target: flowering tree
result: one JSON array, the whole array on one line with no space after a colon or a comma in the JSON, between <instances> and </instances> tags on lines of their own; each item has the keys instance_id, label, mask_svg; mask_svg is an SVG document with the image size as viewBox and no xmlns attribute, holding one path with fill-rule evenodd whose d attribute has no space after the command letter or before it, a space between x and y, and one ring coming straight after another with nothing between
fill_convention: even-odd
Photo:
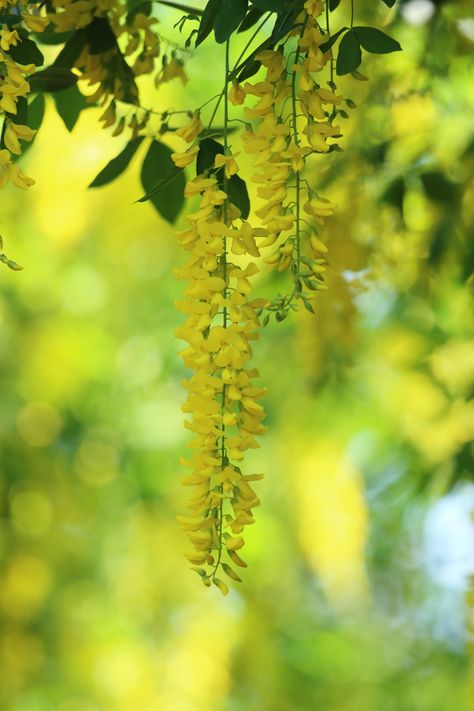
<instances>
[{"instance_id":1,"label":"flowering tree","mask_svg":"<svg viewBox=\"0 0 474 711\"><path fill-rule=\"evenodd\" d=\"M264 433L262 399L266 390L254 383L260 374L252 366L252 343L272 318L280 322L301 305L313 313L316 294L326 288L324 275L328 265L324 227L336 207L313 180L319 160L340 149L343 121L356 104L338 91L338 78L347 74L361 82L367 79L359 70L363 51L382 54L400 50L399 44L379 29L355 24L354 2L349 5L349 25L333 27L340 0L210 0L202 10L165 0L156 4L174 8L184 44L172 47L159 29L149 0L61 0L27 4L3 0L0 37L0 106L3 118L0 152L0 187L10 182L25 190L35 182L16 163L41 127L45 94L50 93L67 128L72 131L81 111L94 104L104 108L99 121L116 136L127 135L125 148L103 168L89 187L96 188L111 182L125 170L143 141L150 142L141 167L143 201L151 201L162 217L173 223L186 202L199 202L186 216L190 226L176 235L189 259L175 274L187 284L178 308L187 318L176 334L188 344L181 355L192 374L184 384L188 396L182 409L191 416L185 426L192 431L190 471L182 483L193 488L187 516L178 517L195 550L187 557L207 587L213 583L226 595L228 588L220 573L239 582L235 567L247 567L240 555L244 527L254 522L253 510L260 502L252 486L263 474L244 473L241 467L247 450L258 447L257 436ZM153 74L156 87L177 78L186 84L185 57L212 37L222 47L218 64L223 90L197 107L185 106L179 110L142 106L138 78ZM287 277L286 288L272 298L260 298L253 293L252 280L264 263ZM247 176L240 175L238 153L233 148L236 123L242 125L241 140L257 171L249 178L256 186L257 205L250 204ZM174 153L165 141L173 133L182 139L183 149ZM249 37L237 57L232 56L237 36L246 33ZM43 70L45 46L49 55L59 48L52 63ZM1 252L0 259L13 269L21 268ZM391 8L394 0L383 0Z\"/></svg>"}]
</instances>

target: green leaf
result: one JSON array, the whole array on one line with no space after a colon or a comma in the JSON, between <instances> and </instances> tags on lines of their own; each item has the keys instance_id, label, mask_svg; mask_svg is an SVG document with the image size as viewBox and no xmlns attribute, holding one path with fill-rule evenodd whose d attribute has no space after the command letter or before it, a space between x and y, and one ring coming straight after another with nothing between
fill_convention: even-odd
<instances>
[{"instance_id":1,"label":"green leaf","mask_svg":"<svg viewBox=\"0 0 474 711\"><path fill-rule=\"evenodd\" d=\"M214 30L216 41L222 43L228 40L231 35L239 26L244 19L247 11L248 0L223 0L215 23Z\"/></svg>"},{"instance_id":2,"label":"green leaf","mask_svg":"<svg viewBox=\"0 0 474 711\"><path fill-rule=\"evenodd\" d=\"M240 211L242 219L247 219L250 212L250 199L245 181L237 175L233 175L228 181L228 193L230 202L236 206Z\"/></svg>"},{"instance_id":3,"label":"green leaf","mask_svg":"<svg viewBox=\"0 0 474 711\"><path fill-rule=\"evenodd\" d=\"M195 46L198 47L207 37L211 32L214 26L223 0L209 0L203 12L198 31Z\"/></svg>"},{"instance_id":4,"label":"green leaf","mask_svg":"<svg viewBox=\"0 0 474 711\"><path fill-rule=\"evenodd\" d=\"M256 74L260 69L262 65L260 61L256 60L252 60L247 62L242 70L238 75L237 80L240 83L245 80L250 78Z\"/></svg>"},{"instance_id":5,"label":"green leaf","mask_svg":"<svg viewBox=\"0 0 474 711\"><path fill-rule=\"evenodd\" d=\"M24 32L20 30L19 33L21 37L21 41L15 46L11 45L8 51L13 60L18 63L23 65L32 64L39 66L43 65L44 61L44 58L42 53L37 46L36 42L30 39Z\"/></svg>"},{"instance_id":6,"label":"green leaf","mask_svg":"<svg viewBox=\"0 0 474 711\"><path fill-rule=\"evenodd\" d=\"M331 12L335 10L339 5L341 0L329 0L329 8ZM394 1L395 3L395 0Z\"/></svg>"},{"instance_id":7,"label":"green leaf","mask_svg":"<svg viewBox=\"0 0 474 711\"><path fill-rule=\"evenodd\" d=\"M382 0L386 5L387 7L391 8L395 4L396 0Z\"/></svg>"},{"instance_id":8,"label":"green leaf","mask_svg":"<svg viewBox=\"0 0 474 711\"><path fill-rule=\"evenodd\" d=\"M18 15L14 15L0 14L0 25L6 25L10 27L21 23L22 21L22 17Z\"/></svg>"},{"instance_id":9,"label":"green leaf","mask_svg":"<svg viewBox=\"0 0 474 711\"><path fill-rule=\"evenodd\" d=\"M232 79L236 78L240 82L254 75L259 70L261 63L257 60L255 58L262 50L274 47L275 42L273 41L272 37L268 37L239 65L231 72L230 77Z\"/></svg>"},{"instance_id":10,"label":"green leaf","mask_svg":"<svg viewBox=\"0 0 474 711\"><path fill-rule=\"evenodd\" d=\"M35 36L36 41L43 45L58 45L66 43L69 38L75 33L71 30L66 32L56 32L54 23L50 23L42 32L36 33L31 33Z\"/></svg>"},{"instance_id":11,"label":"green leaf","mask_svg":"<svg viewBox=\"0 0 474 711\"><path fill-rule=\"evenodd\" d=\"M459 185L447 179L445 175L439 171L430 171L421 173L420 178L426 195L433 201L453 206L459 198L460 190Z\"/></svg>"},{"instance_id":12,"label":"green leaf","mask_svg":"<svg viewBox=\"0 0 474 711\"><path fill-rule=\"evenodd\" d=\"M284 0L251 0L252 4L263 11L267 11L280 13L288 10L290 4Z\"/></svg>"},{"instance_id":13,"label":"green leaf","mask_svg":"<svg viewBox=\"0 0 474 711\"><path fill-rule=\"evenodd\" d=\"M137 200L137 202L145 202L151 199L153 195L154 195L165 187L176 178L179 174L184 172L184 168L179 168L173 164L173 165L166 174L161 177L146 194Z\"/></svg>"},{"instance_id":14,"label":"green leaf","mask_svg":"<svg viewBox=\"0 0 474 711\"><path fill-rule=\"evenodd\" d=\"M340 30L330 37L331 38L319 46L320 50L324 53L328 51L334 44L342 33L346 31L348 29L347 26L342 27Z\"/></svg>"},{"instance_id":15,"label":"green leaf","mask_svg":"<svg viewBox=\"0 0 474 711\"><path fill-rule=\"evenodd\" d=\"M45 109L45 99L43 94L38 94L28 106L28 114L27 125L32 129L38 131L41 126L44 117Z\"/></svg>"},{"instance_id":16,"label":"green leaf","mask_svg":"<svg viewBox=\"0 0 474 711\"><path fill-rule=\"evenodd\" d=\"M404 178L398 177L390 182L385 189L380 198L382 202L384 202L398 209L401 214L403 211L403 206L406 190Z\"/></svg>"},{"instance_id":17,"label":"green leaf","mask_svg":"<svg viewBox=\"0 0 474 711\"><path fill-rule=\"evenodd\" d=\"M152 3L148 0L127 0L126 6L128 11L126 18L126 25L132 25L135 17L139 14L143 14L147 16L151 14L152 7Z\"/></svg>"},{"instance_id":18,"label":"green leaf","mask_svg":"<svg viewBox=\"0 0 474 711\"><path fill-rule=\"evenodd\" d=\"M199 175L213 168L216 155L219 154L224 154L224 146L220 143L211 138L206 138L200 142L200 145L196 161L196 173Z\"/></svg>"},{"instance_id":19,"label":"green leaf","mask_svg":"<svg viewBox=\"0 0 474 711\"><path fill-rule=\"evenodd\" d=\"M261 18L264 15L264 11L257 8L252 5L249 10L244 19L240 25L238 29L238 33L241 33L249 29L255 25Z\"/></svg>"},{"instance_id":20,"label":"green leaf","mask_svg":"<svg viewBox=\"0 0 474 711\"><path fill-rule=\"evenodd\" d=\"M16 113L14 117L10 115L14 123L21 124L27 124L28 106L28 101L26 97L18 97L16 105Z\"/></svg>"},{"instance_id":21,"label":"green leaf","mask_svg":"<svg viewBox=\"0 0 474 711\"><path fill-rule=\"evenodd\" d=\"M15 118L19 123L27 125L33 130L38 131L42 123L45 110L45 100L43 95L39 94L33 99L29 105L27 101L24 97L20 97L17 104L17 114ZM36 134L31 141L22 141L22 150L21 155L10 154L13 162L21 160L26 153L31 147L36 139Z\"/></svg>"},{"instance_id":22,"label":"green leaf","mask_svg":"<svg viewBox=\"0 0 474 711\"><path fill-rule=\"evenodd\" d=\"M144 137L138 137L128 142L122 151L105 166L91 183L88 187L93 188L100 187L107 184L115 179L125 171L134 155L139 147Z\"/></svg>"},{"instance_id":23,"label":"green leaf","mask_svg":"<svg viewBox=\"0 0 474 711\"><path fill-rule=\"evenodd\" d=\"M61 91L74 85L78 81L78 76L65 68L53 65L43 70L32 75L28 79L32 93L43 92L51 92Z\"/></svg>"},{"instance_id":24,"label":"green leaf","mask_svg":"<svg viewBox=\"0 0 474 711\"><path fill-rule=\"evenodd\" d=\"M86 29L78 29L70 36L54 61L53 66L67 69L71 69L80 55L87 41Z\"/></svg>"},{"instance_id":25,"label":"green leaf","mask_svg":"<svg viewBox=\"0 0 474 711\"><path fill-rule=\"evenodd\" d=\"M160 215L170 222L174 223L184 203L184 191L186 182L184 173L181 169L177 169L171 158L172 152L170 148L157 140L153 140L143 162L141 173L141 183L149 198ZM169 173L174 170L174 177L155 191L157 182Z\"/></svg>"},{"instance_id":26,"label":"green leaf","mask_svg":"<svg viewBox=\"0 0 474 711\"><path fill-rule=\"evenodd\" d=\"M85 96L79 90L75 84L66 90L56 92L53 97L56 107L58 113L62 119L68 131L72 131L77 121L82 110L92 108L95 104L88 103Z\"/></svg>"},{"instance_id":27,"label":"green leaf","mask_svg":"<svg viewBox=\"0 0 474 711\"><path fill-rule=\"evenodd\" d=\"M356 70L359 66L361 62L361 50L357 36L353 30L349 30L343 37L340 44L338 54L336 65L336 71L339 76L347 74Z\"/></svg>"},{"instance_id":28,"label":"green leaf","mask_svg":"<svg viewBox=\"0 0 474 711\"><path fill-rule=\"evenodd\" d=\"M274 43L278 42L281 39L294 27L295 21L303 9L304 0L298 0L298 2L293 3L293 6L278 14L272 32L271 38Z\"/></svg>"},{"instance_id":29,"label":"green leaf","mask_svg":"<svg viewBox=\"0 0 474 711\"><path fill-rule=\"evenodd\" d=\"M95 17L91 23L86 27L88 45L90 54L100 54L117 47L117 42L116 37L110 25L109 21L105 18L101 18Z\"/></svg>"},{"instance_id":30,"label":"green leaf","mask_svg":"<svg viewBox=\"0 0 474 711\"><path fill-rule=\"evenodd\" d=\"M400 44L395 40L377 28L369 27L354 27L352 31L354 32L361 46L367 51L371 53L383 54L401 50Z\"/></svg>"}]
</instances>

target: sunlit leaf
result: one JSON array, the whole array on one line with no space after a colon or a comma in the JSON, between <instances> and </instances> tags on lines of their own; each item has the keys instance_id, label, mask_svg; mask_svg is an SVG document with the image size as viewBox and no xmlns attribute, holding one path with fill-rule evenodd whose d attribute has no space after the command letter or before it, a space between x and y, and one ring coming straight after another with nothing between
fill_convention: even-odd
<instances>
[{"instance_id":1,"label":"sunlit leaf","mask_svg":"<svg viewBox=\"0 0 474 711\"><path fill-rule=\"evenodd\" d=\"M141 172L141 183L149 198L161 216L171 223L175 221L181 210L184 203L184 190L186 181L183 171L176 168L171 158L172 152L170 148L157 140L153 140L144 159ZM173 178L161 185L159 189L155 190L158 181L162 180L164 176L169 175L170 171L174 172Z\"/></svg>"},{"instance_id":2,"label":"sunlit leaf","mask_svg":"<svg viewBox=\"0 0 474 711\"><path fill-rule=\"evenodd\" d=\"M89 188L95 188L108 184L124 172L141 144L143 137L138 137L128 142L122 151L105 166L91 183L90 182Z\"/></svg>"}]
</instances>

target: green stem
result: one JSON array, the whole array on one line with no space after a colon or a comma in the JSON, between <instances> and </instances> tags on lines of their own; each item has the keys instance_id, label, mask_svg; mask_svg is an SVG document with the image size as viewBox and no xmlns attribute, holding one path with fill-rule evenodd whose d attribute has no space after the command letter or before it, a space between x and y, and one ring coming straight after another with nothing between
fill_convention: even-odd
<instances>
[{"instance_id":1,"label":"green stem","mask_svg":"<svg viewBox=\"0 0 474 711\"><path fill-rule=\"evenodd\" d=\"M300 290L300 271L301 249L300 220L300 186L301 180L300 171L295 171L296 182L295 186L296 194L296 222L295 245L295 286L292 296ZM292 77L292 118L294 143L298 148L300 144L297 126L297 109L296 100L297 102L296 92L297 72L293 70ZM294 65L297 67L300 55L300 47L298 45L295 55ZM308 19L307 14L301 32L301 37L305 30Z\"/></svg>"},{"instance_id":2,"label":"green stem","mask_svg":"<svg viewBox=\"0 0 474 711\"><path fill-rule=\"evenodd\" d=\"M228 91L227 91L229 72L229 51L230 43L227 39L225 46L225 80L223 92L224 104L224 120L223 131L224 155L228 155L228 124L229 120ZM221 561L223 544L223 499L221 499L219 508L218 529L218 550L217 559L211 577L214 577L219 567ZM221 260L222 274L225 284L222 293L225 300L227 297L227 240L224 234L222 238L223 246L223 250ZM220 451L221 465L221 472L225 469L227 463L226 450L226 429L224 423L222 423L222 430ZM225 412L226 394L226 384L222 383L222 390L221 413L223 416ZM225 225L227 225L228 213L228 198L226 198L223 204L223 220ZM227 307L223 306L222 319L223 328L227 329L228 317ZM224 167L223 190L228 195L228 181ZM223 489L222 483L219 488L222 495Z\"/></svg>"},{"instance_id":3,"label":"green stem","mask_svg":"<svg viewBox=\"0 0 474 711\"><path fill-rule=\"evenodd\" d=\"M326 0L326 29L328 37L328 41L331 37L330 26L329 3L329 0ZM331 90L334 91L334 63L333 56L331 50L330 67L330 76ZM337 114L335 105L334 105L328 122L332 122Z\"/></svg>"},{"instance_id":4,"label":"green stem","mask_svg":"<svg viewBox=\"0 0 474 711\"><path fill-rule=\"evenodd\" d=\"M259 25L243 49L234 65L231 73L234 74L239 67L239 63L250 46L271 15L269 12ZM227 71L225 81L225 86L219 95L218 101L215 106L208 125L208 129L210 129L214 120L224 95L227 95L227 89L229 78L229 64L227 60Z\"/></svg>"}]
</instances>

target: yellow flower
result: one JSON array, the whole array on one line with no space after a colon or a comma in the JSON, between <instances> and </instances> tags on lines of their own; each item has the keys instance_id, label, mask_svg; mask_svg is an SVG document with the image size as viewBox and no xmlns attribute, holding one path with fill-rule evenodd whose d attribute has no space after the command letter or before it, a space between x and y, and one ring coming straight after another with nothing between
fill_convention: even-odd
<instances>
[{"instance_id":1,"label":"yellow flower","mask_svg":"<svg viewBox=\"0 0 474 711\"><path fill-rule=\"evenodd\" d=\"M256 55L256 60L261 62L263 66L267 68L267 73L266 77L269 82L277 81L282 75L285 65L285 58L282 52L280 52L273 50L263 50Z\"/></svg>"},{"instance_id":2,"label":"yellow flower","mask_svg":"<svg viewBox=\"0 0 474 711\"><path fill-rule=\"evenodd\" d=\"M4 140L6 148L12 153L19 155L21 154L21 147L19 141L19 139L27 141L31 141L36 132L25 125L17 124L9 122L4 135Z\"/></svg>"},{"instance_id":3,"label":"yellow flower","mask_svg":"<svg viewBox=\"0 0 474 711\"><path fill-rule=\"evenodd\" d=\"M175 78L181 79L182 84L186 85L188 81L188 78L184 70L183 62L175 57L172 57L171 62L165 66L164 66L160 76L158 74L156 85L170 81Z\"/></svg>"},{"instance_id":4,"label":"yellow flower","mask_svg":"<svg viewBox=\"0 0 474 711\"><path fill-rule=\"evenodd\" d=\"M286 151L282 152L281 156L291 160L291 165L294 172L301 172L304 168L305 162L305 158L311 151L308 147L304 147L298 146L294 143L290 143Z\"/></svg>"},{"instance_id":5,"label":"yellow flower","mask_svg":"<svg viewBox=\"0 0 474 711\"><path fill-rule=\"evenodd\" d=\"M228 179L239 171L239 167L234 158L232 154L226 156L222 154L218 154L215 156L215 160L214 164L216 168L220 168L224 166L225 174ZM239 155L238 154L233 155Z\"/></svg>"},{"instance_id":6,"label":"yellow flower","mask_svg":"<svg viewBox=\"0 0 474 711\"><path fill-rule=\"evenodd\" d=\"M313 217L320 224L324 224L324 218L332 215L337 207L334 203L324 198L314 198L309 200L304 204L303 208L305 212Z\"/></svg>"},{"instance_id":7,"label":"yellow flower","mask_svg":"<svg viewBox=\"0 0 474 711\"><path fill-rule=\"evenodd\" d=\"M191 164L194 160L199 150L199 145L197 144L190 148L186 151L181 153L172 153L171 157L174 163L178 167L183 168Z\"/></svg>"},{"instance_id":8,"label":"yellow flower","mask_svg":"<svg viewBox=\"0 0 474 711\"><path fill-rule=\"evenodd\" d=\"M303 130L303 132L307 137L309 145L319 152L329 152L329 147L326 142L327 138L332 137L337 137L341 135L339 126L333 126L327 122L317 123L310 121Z\"/></svg>"},{"instance_id":9,"label":"yellow flower","mask_svg":"<svg viewBox=\"0 0 474 711\"><path fill-rule=\"evenodd\" d=\"M35 14L22 13L22 15L25 25L33 32L39 33L43 32L50 22L50 19L46 16L42 16Z\"/></svg>"},{"instance_id":10,"label":"yellow flower","mask_svg":"<svg viewBox=\"0 0 474 711\"><path fill-rule=\"evenodd\" d=\"M201 132L203 129L203 125L200 119L200 111L194 112L192 120L185 126L176 131L176 134L182 138L188 143L192 143L195 139Z\"/></svg>"},{"instance_id":11,"label":"yellow flower","mask_svg":"<svg viewBox=\"0 0 474 711\"><path fill-rule=\"evenodd\" d=\"M106 109L103 114L99 117L99 121L103 122L103 129L107 128L115 124L117 118L116 111L116 106L115 101L111 101Z\"/></svg>"},{"instance_id":12,"label":"yellow flower","mask_svg":"<svg viewBox=\"0 0 474 711\"><path fill-rule=\"evenodd\" d=\"M324 6L321 0L307 0L304 5L304 7L307 13L314 18L319 17L324 11Z\"/></svg>"},{"instance_id":13,"label":"yellow flower","mask_svg":"<svg viewBox=\"0 0 474 711\"><path fill-rule=\"evenodd\" d=\"M9 30L5 25L0 31L0 48L5 51L9 50L11 46L16 46L21 39L17 31L15 30Z\"/></svg>"},{"instance_id":14,"label":"yellow flower","mask_svg":"<svg viewBox=\"0 0 474 711\"><path fill-rule=\"evenodd\" d=\"M233 84L229 92L229 101L235 106L243 104L245 100L246 94L245 90L243 89L241 85L237 83L233 83Z\"/></svg>"}]
</instances>

